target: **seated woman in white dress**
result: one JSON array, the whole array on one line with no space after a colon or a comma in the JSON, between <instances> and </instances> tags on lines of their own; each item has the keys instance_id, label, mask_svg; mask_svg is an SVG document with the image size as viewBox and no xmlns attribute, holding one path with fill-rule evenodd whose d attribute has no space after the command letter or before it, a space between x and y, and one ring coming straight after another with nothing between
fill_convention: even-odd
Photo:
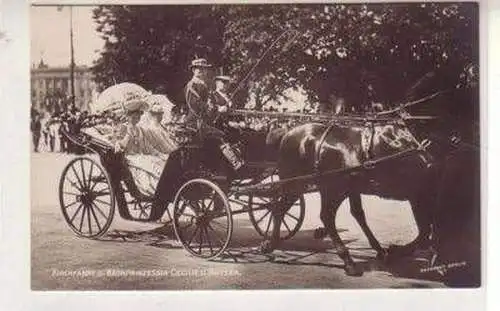
<instances>
[{"instance_id":1,"label":"seated woman in white dress","mask_svg":"<svg viewBox=\"0 0 500 311\"><path fill-rule=\"evenodd\" d=\"M178 148L168 133L161 124L163 113L161 106L153 104L152 109L148 109L147 98L139 98L136 100L128 100L122 107L126 115L126 123L115 128L115 151L124 153L126 159L127 165L142 169L140 170L132 170L133 178L143 193L152 194L155 190L157 184L151 184L150 173L159 178L170 153ZM144 115L144 111L149 111L148 115ZM146 182L141 182L144 176ZM141 184L148 185L143 188ZM145 174L140 174L142 170Z\"/></svg>"},{"instance_id":2,"label":"seated woman in white dress","mask_svg":"<svg viewBox=\"0 0 500 311\"><path fill-rule=\"evenodd\" d=\"M125 102L122 107L124 110L126 117L126 123L118 125L115 129L114 137L115 143L115 152L123 152L128 155L131 154L148 154L151 152L150 145L147 141L147 136L145 128L141 125L138 124L144 112L148 107L147 103L142 99L136 99Z\"/></svg>"},{"instance_id":3,"label":"seated woman in white dress","mask_svg":"<svg viewBox=\"0 0 500 311\"><path fill-rule=\"evenodd\" d=\"M162 124L162 122L164 115L164 111L162 107L158 104L153 104L149 110L150 119L148 123L148 129L147 134L150 135L150 140L153 145L155 149L164 154L169 154L178 148L177 144L173 140L169 133Z\"/></svg>"}]
</instances>

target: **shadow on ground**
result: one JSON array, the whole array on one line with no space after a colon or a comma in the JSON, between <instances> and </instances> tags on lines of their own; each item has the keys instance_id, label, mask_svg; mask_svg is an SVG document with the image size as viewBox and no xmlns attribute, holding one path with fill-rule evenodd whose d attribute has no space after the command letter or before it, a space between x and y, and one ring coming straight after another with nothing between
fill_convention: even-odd
<instances>
[{"instance_id":1,"label":"shadow on ground","mask_svg":"<svg viewBox=\"0 0 500 311\"><path fill-rule=\"evenodd\" d=\"M299 266L319 266L343 269L343 262L337 255L329 239L318 240L313 238L314 230L302 230L290 239L282 242L278 249L269 254L260 253L259 246L263 239L255 230L249 220L243 219L234 220L234 228L231 242L227 251L213 261L228 264L253 264L266 262L284 265ZM398 258L387 261L377 260L375 251L368 247L363 247L357 239L343 239L344 243L348 247L354 261L361 267L364 272L379 271L388 273L394 277L411 279L415 279L415 283L410 281L399 287L403 288L424 288L428 286L416 280L435 281L440 281L440 275L435 272L423 272L422 270L429 267L431 252L421 252L411 257ZM109 232L99 239L102 241L112 243L143 243L150 246L166 249L183 249L182 244L177 241L172 222L156 228L142 231L114 230ZM340 232L346 232L346 229L339 229ZM190 256L186 251L186 256Z\"/></svg>"}]
</instances>

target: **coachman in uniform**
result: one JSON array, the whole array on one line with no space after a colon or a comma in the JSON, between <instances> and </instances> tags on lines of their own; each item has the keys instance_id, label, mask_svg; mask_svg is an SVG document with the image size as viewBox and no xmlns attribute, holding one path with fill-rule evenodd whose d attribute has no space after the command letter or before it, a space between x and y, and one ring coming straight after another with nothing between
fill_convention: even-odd
<instances>
[{"instance_id":1,"label":"coachman in uniform","mask_svg":"<svg viewBox=\"0 0 500 311\"><path fill-rule=\"evenodd\" d=\"M213 94L218 92L211 93L208 84L209 71L213 67L204 59L195 59L191 64L193 75L192 79L188 82L185 89L186 101L188 108L188 114L186 118L186 123L198 130L202 142L210 144L213 143L217 144L224 156L231 165L234 170L238 170L244 165L238 151L233 148L230 144L226 142L222 131L216 128L214 123L225 110L220 108L218 104L213 101L220 97L222 101L224 96L229 105L229 98L219 90L217 97ZM227 80L219 76L215 81Z\"/></svg>"}]
</instances>

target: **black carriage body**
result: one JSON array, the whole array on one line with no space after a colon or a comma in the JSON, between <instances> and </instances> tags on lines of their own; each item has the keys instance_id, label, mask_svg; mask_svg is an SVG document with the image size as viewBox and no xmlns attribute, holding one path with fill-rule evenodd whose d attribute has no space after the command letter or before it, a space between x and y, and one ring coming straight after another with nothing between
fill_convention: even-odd
<instances>
[{"instance_id":1,"label":"black carriage body","mask_svg":"<svg viewBox=\"0 0 500 311\"><path fill-rule=\"evenodd\" d=\"M99 156L100 163L108 175L116 200L119 212L121 217L128 220L147 220L145 219L136 219L129 212L128 204L151 203L154 198L145 195L139 190L131 172L131 168L128 164L124 153L117 153L109 143L102 141L97 138L83 132L71 133L67 131L63 130L62 135L75 144ZM201 147L193 145L184 145L172 153L168 161L176 162L168 166L170 170L161 175L159 186L162 187L158 192L162 201L173 202L176 193L182 184L190 179L194 178L207 176L207 174L203 169L203 161L201 161Z\"/></svg>"}]
</instances>

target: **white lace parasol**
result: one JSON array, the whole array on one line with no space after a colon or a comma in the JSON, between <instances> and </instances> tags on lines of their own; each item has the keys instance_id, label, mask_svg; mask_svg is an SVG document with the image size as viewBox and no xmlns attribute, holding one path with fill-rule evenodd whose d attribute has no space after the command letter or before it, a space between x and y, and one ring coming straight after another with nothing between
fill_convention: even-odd
<instances>
[{"instance_id":1,"label":"white lace parasol","mask_svg":"<svg viewBox=\"0 0 500 311\"><path fill-rule=\"evenodd\" d=\"M140 86L133 83L126 82L114 85L108 88L101 93L91 107L92 113L100 113L106 111L119 112L126 103L131 99L136 99L139 97L147 97L151 94L146 90Z\"/></svg>"}]
</instances>

